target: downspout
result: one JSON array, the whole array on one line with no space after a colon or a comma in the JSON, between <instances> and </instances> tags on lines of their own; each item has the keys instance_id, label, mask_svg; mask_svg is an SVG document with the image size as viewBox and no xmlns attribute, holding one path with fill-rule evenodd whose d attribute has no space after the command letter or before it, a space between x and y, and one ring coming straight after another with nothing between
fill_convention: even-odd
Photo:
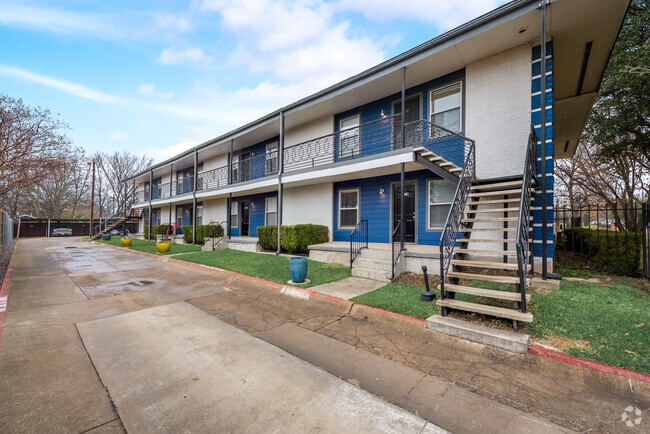
<instances>
[{"instance_id":1,"label":"downspout","mask_svg":"<svg viewBox=\"0 0 650 434\"><path fill-rule=\"evenodd\" d=\"M50 237L50 218L48 218L47 228L47 232L46 236L49 237Z\"/></svg>"},{"instance_id":2,"label":"downspout","mask_svg":"<svg viewBox=\"0 0 650 434\"><path fill-rule=\"evenodd\" d=\"M229 197L227 199L227 232L228 238L230 241L231 237L231 217L232 211L231 213L232 201L232 193L229 193Z\"/></svg>"},{"instance_id":3,"label":"downspout","mask_svg":"<svg viewBox=\"0 0 650 434\"><path fill-rule=\"evenodd\" d=\"M405 235L404 230L405 226L404 217L405 172L405 167L404 163L401 163L401 169L400 186L401 190L400 207L400 251L404 251ZM402 67L401 88L401 147L405 148L405 67Z\"/></svg>"},{"instance_id":4,"label":"downspout","mask_svg":"<svg viewBox=\"0 0 650 434\"><path fill-rule=\"evenodd\" d=\"M284 112L280 112L280 130L278 148L278 186L277 209L277 249L276 254L281 254L281 247L280 234L282 221L283 195L283 183L282 183L284 144Z\"/></svg>"},{"instance_id":5,"label":"downspout","mask_svg":"<svg viewBox=\"0 0 650 434\"><path fill-rule=\"evenodd\" d=\"M192 224L192 244L196 244L196 202L197 204L196 197L196 192L198 176L197 170L198 166L198 152L195 148L194 154L193 189L193 201Z\"/></svg>"},{"instance_id":6,"label":"downspout","mask_svg":"<svg viewBox=\"0 0 650 434\"><path fill-rule=\"evenodd\" d=\"M541 44L540 48L541 84L540 109L541 125L540 135L541 143L541 185L542 219L542 280L547 280L548 276L547 259L547 194L546 171L546 35L547 31L546 24L546 10L547 0L541 0Z\"/></svg>"},{"instance_id":7,"label":"downspout","mask_svg":"<svg viewBox=\"0 0 650 434\"><path fill-rule=\"evenodd\" d=\"M148 239L151 240L151 236L152 212L151 200L152 194L152 169L150 170L149 185L150 189L149 194L148 218Z\"/></svg>"}]
</instances>

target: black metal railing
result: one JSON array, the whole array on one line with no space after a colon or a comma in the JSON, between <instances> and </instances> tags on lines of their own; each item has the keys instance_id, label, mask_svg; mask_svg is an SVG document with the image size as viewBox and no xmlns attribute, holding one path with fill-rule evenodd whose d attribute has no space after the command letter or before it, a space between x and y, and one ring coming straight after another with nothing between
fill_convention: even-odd
<instances>
[{"instance_id":1,"label":"black metal railing","mask_svg":"<svg viewBox=\"0 0 650 434\"><path fill-rule=\"evenodd\" d=\"M204 244L207 244L206 238L210 238L211 247L214 251L215 246L225 238L226 232L225 228L226 228L227 221L217 222L212 221L206 225L202 227L202 233Z\"/></svg>"},{"instance_id":2,"label":"black metal railing","mask_svg":"<svg viewBox=\"0 0 650 434\"><path fill-rule=\"evenodd\" d=\"M353 262L357 258L363 248L368 248L368 220L361 220L357 225L350 235L350 268L352 269Z\"/></svg>"},{"instance_id":3,"label":"black metal railing","mask_svg":"<svg viewBox=\"0 0 650 434\"><path fill-rule=\"evenodd\" d=\"M398 261L403 250L401 247L402 246L400 234L401 230L405 223L404 219L402 217L397 223L391 235L392 251L391 274L391 279L395 279L395 267Z\"/></svg>"},{"instance_id":4,"label":"black metal railing","mask_svg":"<svg viewBox=\"0 0 650 434\"><path fill-rule=\"evenodd\" d=\"M458 135L449 135L448 140L460 145L459 139L463 139L464 160L462 165L463 169L459 177L459 181L440 239L440 253L441 299L445 299L445 293L444 286L450 264L453 257L453 251L457 241L458 232L462 223L462 219L471 187L476 175L475 145L474 141ZM438 147L439 153L447 147Z\"/></svg>"},{"instance_id":5,"label":"black metal railing","mask_svg":"<svg viewBox=\"0 0 650 434\"><path fill-rule=\"evenodd\" d=\"M285 148L283 154L284 174L376 155L405 148L414 148L422 146L460 167L464 167L466 158L473 146L473 142L465 137L425 120L420 120L408 123L404 127L404 140L402 141L401 132L400 115L394 115L313 139ZM274 150L223 166L203 171L197 175L197 191L219 189L235 184L260 179L278 174L278 151ZM154 186L151 199L166 198L192 192L193 177L185 177L169 183ZM136 193L137 203L149 201L148 189Z\"/></svg>"},{"instance_id":6,"label":"black metal railing","mask_svg":"<svg viewBox=\"0 0 650 434\"><path fill-rule=\"evenodd\" d=\"M531 235L531 205L534 188L532 184L539 185L537 165L537 136L533 127L531 124L525 160L522 181L522 190L520 200L517 227L515 242L517 255L519 284L517 289L521 296L521 301L519 306L522 312L526 312L526 304L527 266L531 265L531 275L534 271L534 252L531 244L533 239ZM542 186L542 190L546 187Z\"/></svg>"},{"instance_id":7,"label":"black metal railing","mask_svg":"<svg viewBox=\"0 0 650 434\"><path fill-rule=\"evenodd\" d=\"M554 268L562 273L562 269L582 269L621 275L650 277L650 202L628 204L624 206L602 203L554 207Z\"/></svg>"}]
</instances>

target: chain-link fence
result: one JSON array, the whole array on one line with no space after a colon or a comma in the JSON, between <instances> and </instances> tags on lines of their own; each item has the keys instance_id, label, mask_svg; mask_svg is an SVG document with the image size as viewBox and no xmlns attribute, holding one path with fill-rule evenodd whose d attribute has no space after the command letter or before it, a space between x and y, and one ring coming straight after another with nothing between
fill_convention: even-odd
<instances>
[{"instance_id":1,"label":"chain-link fence","mask_svg":"<svg viewBox=\"0 0 650 434\"><path fill-rule=\"evenodd\" d=\"M7 212L0 210L0 250L4 250L7 246L8 247L13 238L14 225L13 221Z\"/></svg>"}]
</instances>

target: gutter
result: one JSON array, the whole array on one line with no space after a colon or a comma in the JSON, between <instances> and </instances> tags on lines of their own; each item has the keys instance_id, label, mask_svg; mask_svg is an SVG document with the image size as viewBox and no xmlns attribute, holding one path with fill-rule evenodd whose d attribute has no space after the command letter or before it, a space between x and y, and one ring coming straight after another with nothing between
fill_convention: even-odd
<instances>
[{"instance_id":1,"label":"gutter","mask_svg":"<svg viewBox=\"0 0 650 434\"><path fill-rule=\"evenodd\" d=\"M301 106L355 83L368 78L378 73L397 66L401 63L421 54L444 43L449 42L460 36L471 32L484 25L494 21L512 12L523 9L523 13L539 8L539 0L514 0L430 40L360 73L320 91L279 109L245 125L194 147L186 151L121 181L123 183L133 180L151 170L163 167L206 147L226 140L246 130L267 122L278 116L283 112L293 111Z\"/></svg>"}]
</instances>

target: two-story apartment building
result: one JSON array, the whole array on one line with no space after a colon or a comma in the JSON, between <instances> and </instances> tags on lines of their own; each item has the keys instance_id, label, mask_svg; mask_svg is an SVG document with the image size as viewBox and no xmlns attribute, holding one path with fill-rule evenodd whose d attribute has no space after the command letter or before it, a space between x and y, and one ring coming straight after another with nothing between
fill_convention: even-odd
<instances>
[{"instance_id":1,"label":"two-story apartment building","mask_svg":"<svg viewBox=\"0 0 650 434\"><path fill-rule=\"evenodd\" d=\"M532 266L552 270L554 159L571 157L580 137L630 0L516 0L359 74L204 143L123 181L138 187L136 208L149 211L141 224L177 223L190 226L222 221L230 240L256 238L258 226L309 223L328 226L331 244L312 250L323 257L354 259L360 253L349 241L356 236L387 256L365 256L390 266L364 263L364 252L357 261L364 268L390 275L396 268L414 270L428 259L430 271L444 273L443 282L448 282L446 301L453 304L453 293L465 291L458 281L474 267L505 270L502 282L520 284L520 296L502 298L518 303L518 314L505 317L525 321L526 277Z\"/></svg>"}]
</instances>

